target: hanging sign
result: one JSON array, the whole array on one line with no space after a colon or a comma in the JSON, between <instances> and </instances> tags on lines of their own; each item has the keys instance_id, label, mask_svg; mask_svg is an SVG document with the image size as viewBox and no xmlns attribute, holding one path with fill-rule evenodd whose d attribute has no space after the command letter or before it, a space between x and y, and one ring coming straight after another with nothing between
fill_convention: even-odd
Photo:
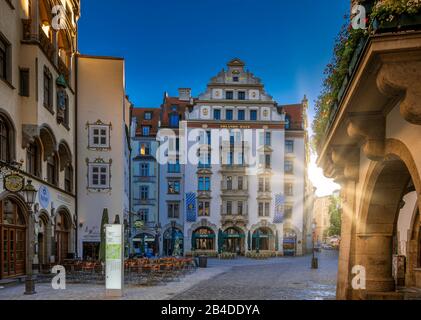
<instances>
[{"instance_id":1,"label":"hanging sign","mask_svg":"<svg viewBox=\"0 0 421 320\"><path fill-rule=\"evenodd\" d=\"M123 226L114 224L112 225L106 225L106 256L106 297L122 297L123 285L124 274L123 261L123 252L124 248L123 243Z\"/></svg>"},{"instance_id":2,"label":"hanging sign","mask_svg":"<svg viewBox=\"0 0 421 320\"><path fill-rule=\"evenodd\" d=\"M20 175L16 174L9 174L4 177L4 189L8 191L13 193L22 191L24 186L24 177Z\"/></svg>"}]
</instances>

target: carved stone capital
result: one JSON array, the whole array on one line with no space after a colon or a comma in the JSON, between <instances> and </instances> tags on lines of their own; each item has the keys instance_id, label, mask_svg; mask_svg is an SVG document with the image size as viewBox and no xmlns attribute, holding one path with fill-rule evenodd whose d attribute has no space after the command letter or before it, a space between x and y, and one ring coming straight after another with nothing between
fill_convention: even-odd
<instances>
[{"instance_id":1,"label":"carved stone capital","mask_svg":"<svg viewBox=\"0 0 421 320\"><path fill-rule=\"evenodd\" d=\"M421 123L421 60L414 61L401 61L384 63L380 69L376 80L378 88L383 95L392 98L403 96L403 99L400 105L400 110L401 114L405 120L413 124L420 125Z\"/></svg>"},{"instance_id":2,"label":"carved stone capital","mask_svg":"<svg viewBox=\"0 0 421 320\"><path fill-rule=\"evenodd\" d=\"M335 179L339 182L341 182L349 180L358 181L359 175L359 169L360 151L358 147L345 145L338 146L332 146L331 156L332 162L336 169L337 176Z\"/></svg>"},{"instance_id":3,"label":"carved stone capital","mask_svg":"<svg viewBox=\"0 0 421 320\"><path fill-rule=\"evenodd\" d=\"M371 161L379 161L384 158L385 138L385 117L380 114L371 114L363 113L361 114L354 114L349 116L347 130L348 135L357 142L361 142L363 152Z\"/></svg>"}]
</instances>

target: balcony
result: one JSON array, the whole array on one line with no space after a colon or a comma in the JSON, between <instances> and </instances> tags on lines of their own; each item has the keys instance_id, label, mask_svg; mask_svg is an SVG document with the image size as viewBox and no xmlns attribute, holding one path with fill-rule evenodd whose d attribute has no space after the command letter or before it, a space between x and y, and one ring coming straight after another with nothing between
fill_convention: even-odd
<instances>
[{"instance_id":1,"label":"balcony","mask_svg":"<svg viewBox=\"0 0 421 320\"><path fill-rule=\"evenodd\" d=\"M68 85L70 82L70 72L64 61L58 56L58 52L51 41L46 35L40 25L38 28L38 34L34 35L31 32L32 19L22 19L22 38L24 42L34 42L38 43L40 48L44 53L52 65L56 67L57 71L60 75L63 75Z\"/></svg>"},{"instance_id":2,"label":"balcony","mask_svg":"<svg viewBox=\"0 0 421 320\"><path fill-rule=\"evenodd\" d=\"M320 153L327 137L338 117L357 74L359 67L363 61L366 53L370 51L373 45L377 44L386 36L391 36L399 34L415 32L421 30L421 3L412 3L411 0L396 1L386 0L380 1L369 0L361 2L367 10L369 24L367 30L355 29L351 29L346 32L342 31L341 36L346 39L335 44L335 49L336 55L333 60L337 63L329 65L326 69L327 76L325 80L323 92L316 104L317 113L313 124L315 135L314 143Z\"/></svg>"}]
</instances>

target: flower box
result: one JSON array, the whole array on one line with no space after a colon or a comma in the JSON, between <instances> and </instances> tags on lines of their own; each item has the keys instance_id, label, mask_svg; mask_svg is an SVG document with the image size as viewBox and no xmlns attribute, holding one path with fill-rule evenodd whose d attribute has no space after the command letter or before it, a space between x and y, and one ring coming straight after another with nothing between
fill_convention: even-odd
<instances>
[{"instance_id":1,"label":"flower box","mask_svg":"<svg viewBox=\"0 0 421 320\"><path fill-rule=\"evenodd\" d=\"M421 14L414 15L404 14L400 17L399 22L399 24L401 27L406 29L414 27L421 27Z\"/></svg>"}]
</instances>

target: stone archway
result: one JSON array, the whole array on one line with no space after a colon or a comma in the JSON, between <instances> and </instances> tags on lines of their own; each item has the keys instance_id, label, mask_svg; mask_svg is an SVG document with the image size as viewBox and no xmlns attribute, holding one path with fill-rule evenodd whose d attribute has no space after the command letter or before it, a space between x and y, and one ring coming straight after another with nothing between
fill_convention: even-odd
<instances>
[{"instance_id":1,"label":"stone archway","mask_svg":"<svg viewBox=\"0 0 421 320\"><path fill-rule=\"evenodd\" d=\"M357 220L356 233L355 264L366 268L366 289L362 292L390 292L395 290L395 281L392 274L392 261L394 249L394 238L396 234L398 219L403 197L407 192L408 185L413 185L418 195L420 194L420 183L419 174L409 150L402 142L390 138L385 145L385 157L381 161L373 162L369 169L365 183L360 196L361 198L360 213Z\"/></svg>"}]
</instances>

